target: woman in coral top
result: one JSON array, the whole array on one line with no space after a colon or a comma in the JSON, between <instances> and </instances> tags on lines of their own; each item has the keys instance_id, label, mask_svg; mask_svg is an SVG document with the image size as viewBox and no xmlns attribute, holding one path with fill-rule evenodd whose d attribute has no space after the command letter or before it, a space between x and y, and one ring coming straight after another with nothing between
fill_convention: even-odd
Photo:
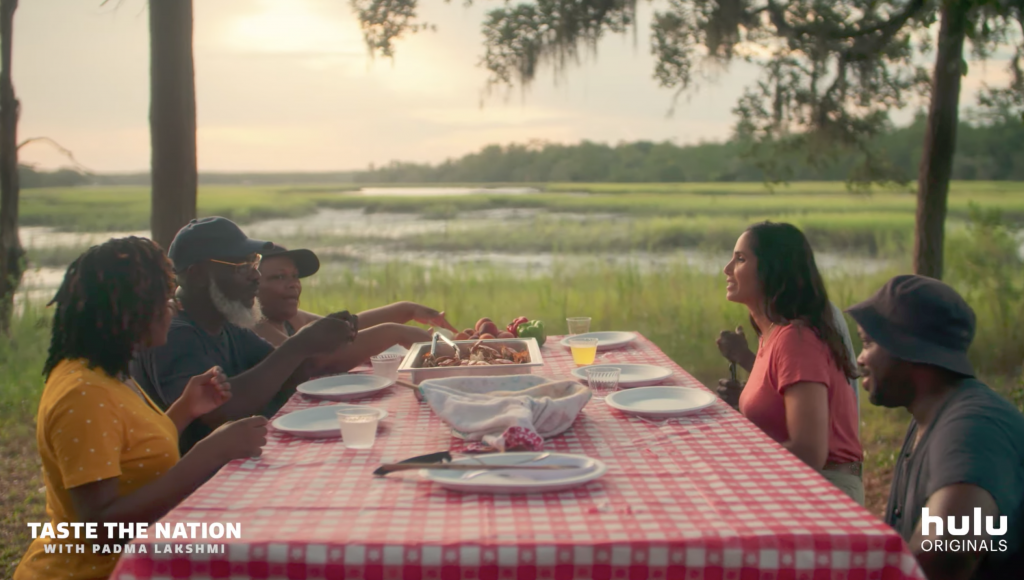
<instances>
[{"instance_id":1,"label":"woman in coral top","mask_svg":"<svg viewBox=\"0 0 1024 580\"><path fill-rule=\"evenodd\" d=\"M267 420L259 416L223 425L179 460L178 435L192 420L215 409L231 395L224 376L217 367L190 381L182 397L165 413L149 399L127 373L135 349L164 343L174 310L171 299L174 286L169 262L160 247L149 240L132 237L112 240L88 250L70 266L52 304L56 304L49 355L43 373L47 378L37 415L37 445L42 459L47 513L54 528L60 523L97 522L97 540L38 538L32 542L14 574L15 580L107 578L118 560L115 554L95 554L89 545L81 555L67 545L112 544L125 541L106 538L106 522L155 522L230 460L258 455L265 440Z\"/></svg>"},{"instance_id":2,"label":"woman in coral top","mask_svg":"<svg viewBox=\"0 0 1024 580\"><path fill-rule=\"evenodd\" d=\"M765 222L752 226L740 236L735 246L732 259L725 268L727 300L747 305L752 325L759 335L759 346L749 378L739 397L739 410L767 434L862 505L864 500L862 473L863 451L859 440L857 399L847 380L857 376L856 367L833 320L834 313L808 241L799 229L789 224Z\"/></svg>"}]
</instances>

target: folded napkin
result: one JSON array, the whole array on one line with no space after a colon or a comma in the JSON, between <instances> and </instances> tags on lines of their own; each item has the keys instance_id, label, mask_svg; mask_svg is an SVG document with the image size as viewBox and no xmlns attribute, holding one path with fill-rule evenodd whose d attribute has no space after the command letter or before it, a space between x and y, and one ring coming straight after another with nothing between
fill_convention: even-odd
<instances>
[{"instance_id":1,"label":"folded napkin","mask_svg":"<svg viewBox=\"0 0 1024 580\"><path fill-rule=\"evenodd\" d=\"M591 397L590 389L572 380L557 380L531 375L515 375L500 377L457 377L424 381L420 386L424 398L435 412L448 424L463 435L467 441L481 441L502 451L518 448L537 450L543 447L543 438L550 438L567 430Z\"/></svg>"}]
</instances>

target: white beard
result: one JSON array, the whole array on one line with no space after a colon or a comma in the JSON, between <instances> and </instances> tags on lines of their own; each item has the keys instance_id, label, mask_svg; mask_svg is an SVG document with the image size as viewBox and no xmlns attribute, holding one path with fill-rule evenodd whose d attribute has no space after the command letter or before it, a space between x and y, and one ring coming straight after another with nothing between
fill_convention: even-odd
<instances>
[{"instance_id":1,"label":"white beard","mask_svg":"<svg viewBox=\"0 0 1024 580\"><path fill-rule=\"evenodd\" d=\"M255 303L252 307L247 307L239 301L228 299L221 290L214 279L211 277L209 286L210 290L210 296L213 304L219 313L230 323L243 328L251 329L255 327L258 319L257 307Z\"/></svg>"}]
</instances>

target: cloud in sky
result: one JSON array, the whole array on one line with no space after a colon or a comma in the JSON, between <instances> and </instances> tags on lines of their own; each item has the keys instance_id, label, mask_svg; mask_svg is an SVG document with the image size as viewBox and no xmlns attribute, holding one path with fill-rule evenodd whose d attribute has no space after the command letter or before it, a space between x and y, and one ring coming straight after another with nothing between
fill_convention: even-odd
<instances>
[{"instance_id":1,"label":"cloud in sky","mask_svg":"<svg viewBox=\"0 0 1024 580\"><path fill-rule=\"evenodd\" d=\"M438 31L417 34L399 42L395 61L368 58L357 20L345 0L218 0L194 3L199 167L205 171L283 171L355 169L394 161L437 162L477 150L490 143L524 142L535 139L559 142L595 141L672 140L680 144L727 138L734 120L731 112L744 87L756 79L758 69L740 62L680 100L674 116L667 117L673 91L656 86L647 33L655 5L641 4L636 39L631 35L604 38L596 56L586 54L559 77L545 69L527 91L481 99L488 73L477 65L482 51L480 24L493 3L479 2L467 9L462 3L421 0L421 18L438 26ZM20 137L47 135L73 151L82 164L96 171L144 171L149 167L148 98L148 17L144 0L124 0L101 6L101 0L36 0L22 3L16 16L14 79L22 107ZM990 63L985 70L973 65L962 102L969 103L982 78L1000 79L1003 63ZM23 149L22 160L51 168L66 161L42 144Z\"/></svg>"}]
</instances>

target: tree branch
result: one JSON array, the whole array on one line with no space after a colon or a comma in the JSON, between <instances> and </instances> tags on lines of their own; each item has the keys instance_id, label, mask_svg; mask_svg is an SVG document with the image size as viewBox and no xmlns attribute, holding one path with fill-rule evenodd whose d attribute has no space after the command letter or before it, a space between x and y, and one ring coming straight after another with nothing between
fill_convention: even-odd
<instances>
[{"instance_id":1,"label":"tree branch","mask_svg":"<svg viewBox=\"0 0 1024 580\"><path fill-rule=\"evenodd\" d=\"M773 0L769 0L764 9L768 12L770 20L780 36L789 37L801 36L807 33L806 29L799 29L795 28L786 21L784 7L777 6Z\"/></svg>"},{"instance_id":2,"label":"tree branch","mask_svg":"<svg viewBox=\"0 0 1024 580\"><path fill-rule=\"evenodd\" d=\"M835 98L834 93L839 90L845 85L846 79L846 69L848 64L844 55L840 55L837 64L837 71L835 80L823 96L820 102L818 119L816 121L819 127L824 126L828 112L823 105L826 103L834 103L838 101Z\"/></svg>"},{"instance_id":3,"label":"tree branch","mask_svg":"<svg viewBox=\"0 0 1024 580\"><path fill-rule=\"evenodd\" d=\"M67 149L51 138L43 136L41 137L35 137L26 139L17 145L16 149L19 151L25 146L35 142L45 142L56 148L60 153L72 161L77 169L85 173L94 173L79 162L77 160L69 149Z\"/></svg>"},{"instance_id":4,"label":"tree branch","mask_svg":"<svg viewBox=\"0 0 1024 580\"><path fill-rule=\"evenodd\" d=\"M849 31L842 35L833 38L842 39L852 39L872 35L880 32L885 36L892 36L908 22L912 18L923 10L927 4L927 0L912 0L904 9L901 13L890 19L877 25L854 31Z\"/></svg>"},{"instance_id":5,"label":"tree branch","mask_svg":"<svg viewBox=\"0 0 1024 580\"><path fill-rule=\"evenodd\" d=\"M860 43L856 43L845 52L844 56L851 61L857 61L873 57L885 47L899 32L906 23L926 6L926 0L914 0L901 15L882 26L871 27L879 34Z\"/></svg>"},{"instance_id":6,"label":"tree branch","mask_svg":"<svg viewBox=\"0 0 1024 580\"><path fill-rule=\"evenodd\" d=\"M927 6L928 0L913 0L898 14L885 21L869 27L855 29L843 26L794 26L788 23L785 18L785 7L779 5L773 0L769 0L766 6L762 9L768 12L772 23L776 28L780 36L795 38L808 35L831 40L853 40L879 34L884 41L871 43L871 47L875 50L879 47L884 45L912 18L921 12Z\"/></svg>"}]
</instances>

